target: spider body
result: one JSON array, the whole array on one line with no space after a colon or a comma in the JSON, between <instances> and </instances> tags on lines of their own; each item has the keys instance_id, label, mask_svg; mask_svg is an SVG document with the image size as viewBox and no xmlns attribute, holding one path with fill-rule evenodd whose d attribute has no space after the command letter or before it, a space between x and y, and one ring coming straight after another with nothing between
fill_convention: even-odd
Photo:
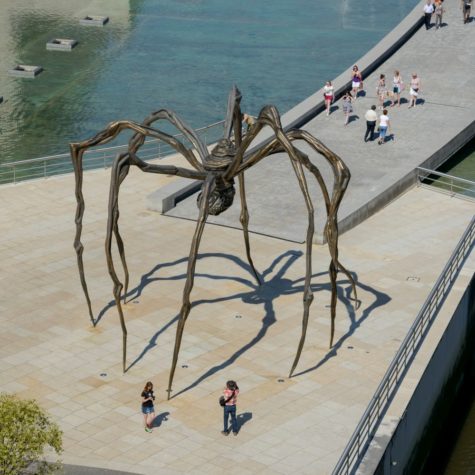
<instances>
[{"instance_id":1,"label":"spider body","mask_svg":"<svg viewBox=\"0 0 475 475\"><path fill-rule=\"evenodd\" d=\"M153 113L140 124L130 121L113 122L89 140L70 144L71 155L75 173L76 215L76 233L74 242L81 283L93 325L97 323L94 317L84 271L82 235L82 223L85 207L82 190L83 174L82 162L84 153L88 148L109 142L124 130L131 130L135 132L129 142L128 151L117 156L112 166L105 248L108 268L113 284L113 293L119 316L122 332L122 361L124 373L126 369L127 330L122 305L127 293L129 278L124 245L119 230L119 190L128 173L131 166L136 166L146 173L171 174L204 182L197 200L199 213L189 255L182 305L179 316L167 391L170 396L185 324L191 309L190 293L193 287L197 256L202 235L208 215L218 215L228 209L233 203L236 192L234 178L238 179L241 208L240 221L243 229L245 249L250 268L259 286L261 280L251 258L248 227L249 219L245 195L244 173L261 160L276 153L285 152L289 157L305 201L308 215L308 225L306 237L306 271L303 292L303 310L301 335L294 360L289 373L289 378L296 368L304 345L313 295L311 288L312 262L312 247L314 228L314 212L304 168L314 177L321 191L327 216L324 232L330 253L329 275L331 284L331 315L330 348L333 341L337 294L336 280L338 271L344 272L351 284L353 293L356 302L356 285L351 275L340 262L338 256L338 236L337 213L350 179L350 173L344 162L321 142L306 131L298 130L284 131L280 122L280 115L274 106L264 106L257 119L242 138L241 133L242 114L240 109L241 93L234 86L229 95L223 137L210 152L200 140L196 133L171 111L163 109ZM138 153L146 137L154 137L170 145L187 160L191 168L182 168L170 165L153 164L140 159ZM318 168L294 143L300 141L305 143L326 160L333 172L334 179L331 194ZM172 123L194 146L190 149L174 137L159 130L151 125L161 120ZM248 152L253 141L264 127L270 127L275 135L261 145ZM112 244L115 239L124 273L124 282L118 276L112 254Z\"/></svg>"}]
</instances>

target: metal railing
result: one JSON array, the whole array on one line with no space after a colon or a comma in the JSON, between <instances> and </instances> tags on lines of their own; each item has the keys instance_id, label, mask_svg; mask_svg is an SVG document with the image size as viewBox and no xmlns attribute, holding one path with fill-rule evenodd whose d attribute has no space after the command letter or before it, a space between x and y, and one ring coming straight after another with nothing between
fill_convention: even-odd
<instances>
[{"instance_id":1,"label":"metal railing","mask_svg":"<svg viewBox=\"0 0 475 475\"><path fill-rule=\"evenodd\" d=\"M433 170L418 167L416 169L418 185L429 186L433 189L435 188L439 191L445 192L453 196L457 195L458 196L475 200L475 182L462 178L446 174Z\"/></svg>"},{"instance_id":2,"label":"metal railing","mask_svg":"<svg viewBox=\"0 0 475 475\"><path fill-rule=\"evenodd\" d=\"M428 331L451 288L465 260L475 243L475 216L471 221L430 293L387 370L345 449L331 475L353 475L356 471L400 384L422 343Z\"/></svg>"},{"instance_id":3,"label":"metal railing","mask_svg":"<svg viewBox=\"0 0 475 475\"><path fill-rule=\"evenodd\" d=\"M69 153L0 164L0 184L15 183L22 181L47 177L69 173L73 171L71 160ZM119 154L127 150L127 145L119 145L117 146L100 148L87 150L84 154L83 165L84 170L110 167L115 157ZM150 139L145 141L139 151L139 157L143 160L150 160L164 157L176 153L174 148L158 139ZM195 130L199 137L206 146L217 141L222 135L223 120ZM184 142L187 147L192 146L181 133L173 136Z\"/></svg>"}]
</instances>

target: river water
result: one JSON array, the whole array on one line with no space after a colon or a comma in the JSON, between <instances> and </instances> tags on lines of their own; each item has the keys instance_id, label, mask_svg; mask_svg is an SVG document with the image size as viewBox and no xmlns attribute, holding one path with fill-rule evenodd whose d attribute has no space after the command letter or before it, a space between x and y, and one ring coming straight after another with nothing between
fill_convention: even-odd
<instances>
[{"instance_id":1,"label":"river water","mask_svg":"<svg viewBox=\"0 0 475 475\"><path fill-rule=\"evenodd\" d=\"M257 114L263 105L271 102L284 112L322 86L325 80L334 78L360 57L401 21L418 2L414 0L399 0L388 5L380 0L242 0L238 2L227 0L66 0L59 1L0 0L0 94L5 100L0 106L0 163L67 152L69 142L85 139L101 130L111 121L121 119L141 121L153 111L162 108L173 109L195 128L223 119L228 90L235 82L243 93L243 107L248 113ZM6 72L17 64L40 65L45 71L34 79L11 78ZM46 51L46 42L53 38L75 38L80 44L70 52ZM89 15L108 15L111 21L104 27L80 26L79 19Z\"/></svg>"}]
</instances>

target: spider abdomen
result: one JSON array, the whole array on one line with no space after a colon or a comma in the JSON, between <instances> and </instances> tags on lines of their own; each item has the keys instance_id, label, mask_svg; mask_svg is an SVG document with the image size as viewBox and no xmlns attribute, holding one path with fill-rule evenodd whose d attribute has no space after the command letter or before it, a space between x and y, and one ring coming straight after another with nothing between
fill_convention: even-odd
<instances>
[{"instance_id":1,"label":"spider abdomen","mask_svg":"<svg viewBox=\"0 0 475 475\"><path fill-rule=\"evenodd\" d=\"M226 210L232 205L235 193L235 190L233 185L225 188L220 189L216 188L210 193L208 201L208 213L215 216L220 214ZM200 192L197 198L197 206L201 207L202 193Z\"/></svg>"}]
</instances>

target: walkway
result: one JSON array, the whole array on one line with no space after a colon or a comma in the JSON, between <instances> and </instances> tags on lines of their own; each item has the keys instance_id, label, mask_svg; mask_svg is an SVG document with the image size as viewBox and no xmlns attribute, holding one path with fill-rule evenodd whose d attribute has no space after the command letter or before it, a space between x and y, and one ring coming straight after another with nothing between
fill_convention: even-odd
<instances>
[{"instance_id":1,"label":"walkway","mask_svg":"<svg viewBox=\"0 0 475 475\"><path fill-rule=\"evenodd\" d=\"M358 99L349 125L345 128L341 102L337 102L330 117L322 113L304 127L342 157L352 172L352 178L339 215L342 230L351 227L393 199L398 187L404 189L404 181L418 165L432 166L427 161L432 157L440 163L439 151L465 128L474 124L475 90L472 83L475 76L475 22L463 26L458 0L446 0L445 26L438 31L421 29L395 54L374 73L364 81L366 96ZM246 173L246 186L250 215L250 229L259 233L299 242L304 242L307 223L305 204L288 158L282 154L266 159ZM375 89L380 72L386 74L388 85L392 84L393 71L399 69L407 86L412 72L417 72L423 83L420 104L414 109L407 109L408 87L404 93L403 106L389 109L394 138L383 146L378 146L377 142L363 143L365 128L364 112L373 104L377 104ZM194 220L197 216L196 199L193 195L167 214ZM221 216L212 218L208 221L239 228L239 206L235 206ZM316 204L317 234L321 234L324 212L319 192L314 185L312 198ZM324 165L321 170L331 184L330 171ZM314 163L321 164L322 160L312 154ZM309 183L316 184L314 178L308 177ZM443 159L448 157L442 152Z\"/></svg>"}]
</instances>

